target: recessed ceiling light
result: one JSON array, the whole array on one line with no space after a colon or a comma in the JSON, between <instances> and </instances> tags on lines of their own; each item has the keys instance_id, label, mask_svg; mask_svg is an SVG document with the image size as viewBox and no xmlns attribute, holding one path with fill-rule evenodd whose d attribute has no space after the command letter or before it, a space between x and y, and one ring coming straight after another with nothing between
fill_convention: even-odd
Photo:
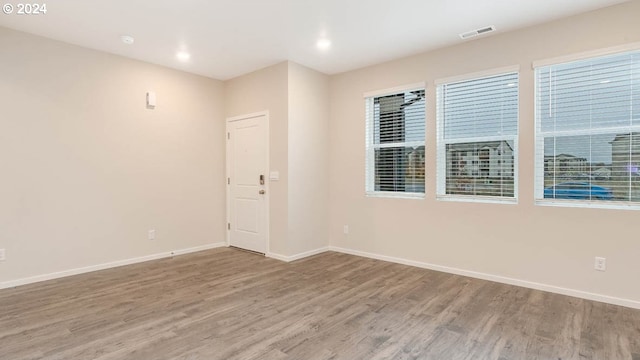
<instances>
[{"instance_id":1,"label":"recessed ceiling light","mask_svg":"<svg viewBox=\"0 0 640 360\"><path fill-rule=\"evenodd\" d=\"M509 83L505 86L510 87L516 86L515 85L515 83Z\"/></svg>"},{"instance_id":2,"label":"recessed ceiling light","mask_svg":"<svg viewBox=\"0 0 640 360\"><path fill-rule=\"evenodd\" d=\"M181 51L177 53L176 56L179 60L184 62L189 60L191 55L189 53L182 51Z\"/></svg>"},{"instance_id":3,"label":"recessed ceiling light","mask_svg":"<svg viewBox=\"0 0 640 360\"><path fill-rule=\"evenodd\" d=\"M127 35L122 35L121 37L121 41L126 44L129 45L133 44L135 39L131 36Z\"/></svg>"},{"instance_id":4,"label":"recessed ceiling light","mask_svg":"<svg viewBox=\"0 0 640 360\"><path fill-rule=\"evenodd\" d=\"M604 80L600 81L600 84L606 84L611 82L611 80Z\"/></svg>"},{"instance_id":5,"label":"recessed ceiling light","mask_svg":"<svg viewBox=\"0 0 640 360\"><path fill-rule=\"evenodd\" d=\"M326 50L330 48L331 46L331 42L329 39L323 38L321 39L319 39L316 44L317 48L321 50Z\"/></svg>"}]
</instances>

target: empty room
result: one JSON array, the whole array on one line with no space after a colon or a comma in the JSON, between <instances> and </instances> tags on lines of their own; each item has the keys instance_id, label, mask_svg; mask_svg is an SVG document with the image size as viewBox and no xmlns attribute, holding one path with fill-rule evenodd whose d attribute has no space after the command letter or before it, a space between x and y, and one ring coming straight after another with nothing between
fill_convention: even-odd
<instances>
[{"instance_id":1,"label":"empty room","mask_svg":"<svg viewBox=\"0 0 640 360\"><path fill-rule=\"evenodd\" d=\"M321 1L291 0L188 1L60 0L28 3L4 0L0 21L0 360L70 359L295 360L417 359L448 360L640 360L640 138L640 0L386 0Z\"/></svg>"}]
</instances>

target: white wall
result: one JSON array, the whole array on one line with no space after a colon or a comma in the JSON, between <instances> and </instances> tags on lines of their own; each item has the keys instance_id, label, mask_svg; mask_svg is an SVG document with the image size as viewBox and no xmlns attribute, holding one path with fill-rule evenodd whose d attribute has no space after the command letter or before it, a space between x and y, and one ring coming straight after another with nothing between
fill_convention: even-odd
<instances>
[{"instance_id":1,"label":"white wall","mask_svg":"<svg viewBox=\"0 0 640 360\"><path fill-rule=\"evenodd\" d=\"M289 61L288 86L288 138L289 148L288 152L289 172L289 255L296 255L328 246L328 189L329 96L329 76Z\"/></svg>"},{"instance_id":2,"label":"white wall","mask_svg":"<svg viewBox=\"0 0 640 360\"><path fill-rule=\"evenodd\" d=\"M283 62L224 82L225 96L225 112L227 118L242 115L268 110L270 125L270 171L280 171L280 181L270 181L270 252L284 255L288 255L288 175L288 62Z\"/></svg>"},{"instance_id":3,"label":"white wall","mask_svg":"<svg viewBox=\"0 0 640 360\"><path fill-rule=\"evenodd\" d=\"M5 29L0 27L0 169L0 248L6 248L6 261L0 263L0 283L55 272L211 244L225 240L224 151L223 85L218 81ZM156 91L159 103L155 110L145 109L145 95L148 90ZM147 229L157 229L157 238L154 242L147 239Z\"/></svg>"},{"instance_id":4,"label":"white wall","mask_svg":"<svg viewBox=\"0 0 640 360\"><path fill-rule=\"evenodd\" d=\"M632 2L514 32L496 35L463 43L459 45L333 76L330 87L330 244L334 246L424 263L494 275L640 302L640 287L635 285L640 277L640 247L635 228L638 216L637 211L548 207L534 206L534 75L531 61L640 41L640 22L636 19L640 11L640 1ZM512 65L520 65L519 205L449 202L435 201L436 176L436 117L434 80ZM427 82L426 200L368 198L364 196L365 122L363 93L423 81ZM593 270L594 256L607 257L607 272L597 272ZM350 235L343 235L344 224L350 225Z\"/></svg>"},{"instance_id":5,"label":"white wall","mask_svg":"<svg viewBox=\"0 0 640 360\"><path fill-rule=\"evenodd\" d=\"M291 62L283 62L227 81L225 85L226 117L231 117L268 110L270 114L270 171L280 171L280 181L270 181L270 253L278 258L287 259L298 254L326 247L328 243L327 225L328 219L328 116L329 76Z\"/></svg>"}]
</instances>

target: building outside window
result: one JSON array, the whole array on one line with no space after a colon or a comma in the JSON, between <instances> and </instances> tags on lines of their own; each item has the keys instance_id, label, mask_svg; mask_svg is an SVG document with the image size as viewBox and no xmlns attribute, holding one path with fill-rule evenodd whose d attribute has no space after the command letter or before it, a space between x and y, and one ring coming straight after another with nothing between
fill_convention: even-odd
<instances>
[{"instance_id":1,"label":"building outside window","mask_svg":"<svg viewBox=\"0 0 640 360\"><path fill-rule=\"evenodd\" d=\"M366 192L370 195L382 195L423 196L425 191L425 89L412 89L376 96L366 96L366 151L367 155L366 168Z\"/></svg>"},{"instance_id":2,"label":"building outside window","mask_svg":"<svg viewBox=\"0 0 640 360\"><path fill-rule=\"evenodd\" d=\"M546 65L536 67L536 125L537 132L536 151L536 198L541 204L549 203L574 206L619 206L623 204L637 206L640 202L640 50L557 64Z\"/></svg>"},{"instance_id":3,"label":"building outside window","mask_svg":"<svg viewBox=\"0 0 640 360\"><path fill-rule=\"evenodd\" d=\"M438 117L438 195L440 199L452 198L471 200L514 201L516 184L515 163L517 155L518 109L518 72L515 71L486 76L472 76L465 79L439 82L437 91L438 97L437 109Z\"/></svg>"}]
</instances>

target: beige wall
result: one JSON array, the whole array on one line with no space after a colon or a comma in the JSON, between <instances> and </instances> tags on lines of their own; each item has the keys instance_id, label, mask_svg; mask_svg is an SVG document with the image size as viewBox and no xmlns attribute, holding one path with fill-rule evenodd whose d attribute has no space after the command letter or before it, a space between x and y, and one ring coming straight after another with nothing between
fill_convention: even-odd
<instances>
[{"instance_id":1,"label":"beige wall","mask_svg":"<svg viewBox=\"0 0 640 360\"><path fill-rule=\"evenodd\" d=\"M328 246L328 189L329 95L329 76L289 61L288 88L288 107L289 111L288 122L288 137L289 149L288 153L289 173L289 255L299 254Z\"/></svg>"},{"instance_id":2,"label":"beige wall","mask_svg":"<svg viewBox=\"0 0 640 360\"><path fill-rule=\"evenodd\" d=\"M225 110L226 118L269 110L270 134L270 171L280 171L280 181L270 181L270 252L288 256L287 236L288 232L288 94L288 62L283 62L276 65L263 69L226 81L224 85L225 93Z\"/></svg>"},{"instance_id":3,"label":"beige wall","mask_svg":"<svg viewBox=\"0 0 640 360\"><path fill-rule=\"evenodd\" d=\"M287 61L226 81L225 90L226 116L231 117L268 110L270 115L270 170L280 172L280 181L270 181L270 234L269 253L280 258L285 258L327 246L328 200L328 101L329 77L323 74L294 63Z\"/></svg>"},{"instance_id":4,"label":"beige wall","mask_svg":"<svg viewBox=\"0 0 640 360\"><path fill-rule=\"evenodd\" d=\"M7 260L0 263L0 282L210 244L225 240L224 137L223 87L221 82L5 29L0 27L0 203L0 247L7 250ZM156 90L159 104L155 110L145 109L146 90ZM147 239L147 229L157 229L157 238L154 242Z\"/></svg>"},{"instance_id":5,"label":"beige wall","mask_svg":"<svg viewBox=\"0 0 640 360\"><path fill-rule=\"evenodd\" d=\"M334 246L443 266L512 278L625 299L640 301L640 287L635 286L640 275L640 242L636 236L637 211L544 207L534 205L534 75L531 61L640 41L640 1L633 2L522 30L479 39L451 47L330 77L330 243ZM519 205L449 202L435 201L436 168L435 79L497 68L520 64L520 124ZM427 191L425 200L369 198L364 196L365 123L363 93L427 80ZM594 256L607 257L607 272L596 272L593 268ZM351 234L344 235L342 229L348 223Z\"/></svg>"}]
</instances>

